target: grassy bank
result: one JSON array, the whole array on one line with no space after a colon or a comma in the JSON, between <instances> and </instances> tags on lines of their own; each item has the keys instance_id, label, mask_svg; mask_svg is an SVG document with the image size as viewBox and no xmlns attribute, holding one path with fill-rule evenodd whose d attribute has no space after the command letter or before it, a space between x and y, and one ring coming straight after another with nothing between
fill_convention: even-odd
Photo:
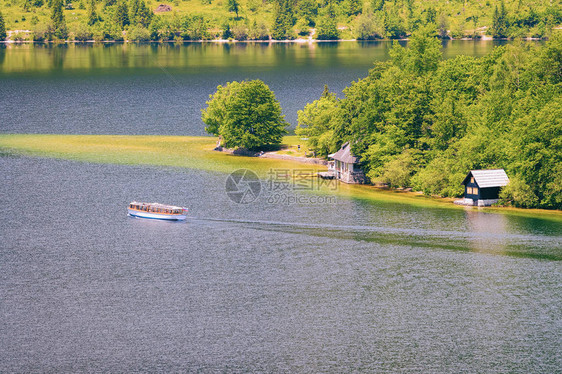
<instances>
[{"instance_id":1,"label":"grassy bank","mask_svg":"<svg viewBox=\"0 0 562 374\"><path fill-rule=\"evenodd\" d=\"M309 171L326 170L323 166L266 158L242 157L213 151L217 139L210 137L174 136L86 135L0 134L0 153L53 158L85 162L178 167L226 173L242 168L252 169L262 178L266 179L271 169L303 169ZM370 201L383 201L452 209L478 209L461 207L452 204L452 199L443 199L424 196L416 193L382 190L369 186L339 184L336 191L326 189L315 193L333 193L343 197L350 197ZM498 212L558 220L562 221L562 211L531 210L504 208L485 208L485 212ZM291 150L302 142L295 136L284 137L284 142Z\"/></svg>"}]
</instances>

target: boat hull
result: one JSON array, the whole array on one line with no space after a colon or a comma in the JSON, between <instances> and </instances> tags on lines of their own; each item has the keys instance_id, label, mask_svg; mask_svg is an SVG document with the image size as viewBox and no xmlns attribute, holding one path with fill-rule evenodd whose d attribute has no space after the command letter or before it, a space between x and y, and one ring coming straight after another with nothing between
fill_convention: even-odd
<instances>
[{"instance_id":1,"label":"boat hull","mask_svg":"<svg viewBox=\"0 0 562 374\"><path fill-rule=\"evenodd\" d=\"M183 214L164 214L151 212L141 211L130 209L128 209L128 213L130 216L142 218L162 220L175 221L185 220L187 215Z\"/></svg>"}]
</instances>

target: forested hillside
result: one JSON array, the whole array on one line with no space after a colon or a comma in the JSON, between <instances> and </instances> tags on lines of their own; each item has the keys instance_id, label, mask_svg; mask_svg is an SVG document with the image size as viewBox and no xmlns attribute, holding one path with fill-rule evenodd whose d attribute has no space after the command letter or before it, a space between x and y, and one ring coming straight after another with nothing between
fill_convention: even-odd
<instances>
[{"instance_id":1,"label":"forested hillside","mask_svg":"<svg viewBox=\"0 0 562 374\"><path fill-rule=\"evenodd\" d=\"M247 40L311 38L322 39L362 39L403 38L425 25L433 24L441 38L478 38L484 36L499 38L536 37L548 37L554 28L562 23L562 0L485 0L480 1L362 0L177 0L160 2L155 0L0 0L0 32L4 23L7 30L26 30L30 32L15 32L9 37L13 40L121 40L143 41L148 40L175 40L228 39Z\"/></svg>"},{"instance_id":2,"label":"forested hillside","mask_svg":"<svg viewBox=\"0 0 562 374\"><path fill-rule=\"evenodd\" d=\"M444 196L460 196L463 192L462 181L470 169L505 168L512 182L502 192L503 202L522 207L562 208L562 37L558 34L543 46L523 42L496 48L490 55L480 58L465 56L442 60L439 43L432 28L417 30L407 48L394 44L389 62L377 62L366 78L354 82L344 90L345 98L339 99L326 89L317 101L307 105L299 114L298 135L308 137L312 147L322 156L334 152L346 141L351 141L353 152L362 158L362 165L373 182L386 183L395 187L412 187L428 194Z\"/></svg>"}]
</instances>

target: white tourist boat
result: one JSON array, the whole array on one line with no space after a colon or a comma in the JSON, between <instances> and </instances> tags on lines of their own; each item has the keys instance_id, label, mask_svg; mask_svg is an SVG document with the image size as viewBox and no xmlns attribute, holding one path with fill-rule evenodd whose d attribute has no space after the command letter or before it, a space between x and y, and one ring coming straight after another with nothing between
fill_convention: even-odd
<instances>
[{"instance_id":1,"label":"white tourist boat","mask_svg":"<svg viewBox=\"0 0 562 374\"><path fill-rule=\"evenodd\" d=\"M152 203L138 202L132 201L128 207L128 214L131 216L150 219L171 220L185 220L188 210L187 208L157 203Z\"/></svg>"}]
</instances>

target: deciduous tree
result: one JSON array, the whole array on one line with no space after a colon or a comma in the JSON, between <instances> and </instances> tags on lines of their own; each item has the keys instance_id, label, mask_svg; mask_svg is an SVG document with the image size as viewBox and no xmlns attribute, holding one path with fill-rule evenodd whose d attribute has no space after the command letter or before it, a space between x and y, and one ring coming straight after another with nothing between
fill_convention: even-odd
<instances>
[{"instance_id":1,"label":"deciduous tree","mask_svg":"<svg viewBox=\"0 0 562 374\"><path fill-rule=\"evenodd\" d=\"M267 146L280 143L288 125L281 113L281 107L274 94L266 84L260 80L231 82L224 86L219 86L215 94L211 95L207 103L208 107L202 111L202 119L206 126L205 130L213 135L221 136L225 147L232 148L243 148L254 150Z\"/></svg>"}]
</instances>

